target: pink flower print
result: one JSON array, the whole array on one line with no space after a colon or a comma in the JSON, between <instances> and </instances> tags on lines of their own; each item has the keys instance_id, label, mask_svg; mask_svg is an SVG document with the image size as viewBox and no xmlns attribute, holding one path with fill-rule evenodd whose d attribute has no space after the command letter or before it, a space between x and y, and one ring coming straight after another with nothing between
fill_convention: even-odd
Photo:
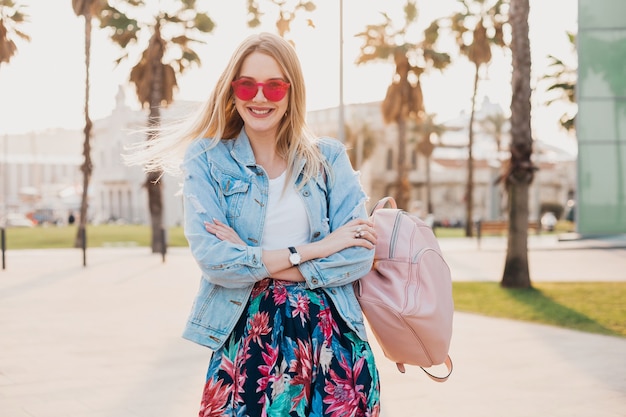
<instances>
[{"instance_id":1,"label":"pink flower print","mask_svg":"<svg viewBox=\"0 0 626 417\"><path fill-rule=\"evenodd\" d=\"M295 410L299 402L305 397L307 404L310 400L310 393L312 378L312 351L310 343L302 340L297 340L298 348L294 348L295 359L291 361L289 372L294 373L294 376L291 383L294 385L301 385L303 388L297 396L293 398L293 406L292 410Z\"/></svg>"},{"instance_id":2,"label":"pink flower print","mask_svg":"<svg viewBox=\"0 0 626 417\"><path fill-rule=\"evenodd\" d=\"M312 351L310 343L308 341L297 339L298 348L294 348L295 359L291 362L289 371L295 373L293 381L296 384L310 385L312 378Z\"/></svg>"},{"instance_id":3,"label":"pink flower print","mask_svg":"<svg viewBox=\"0 0 626 417\"><path fill-rule=\"evenodd\" d=\"M251 299L252 299L256 298L259 294L263 293L269 286L271 282L271 279L263 279L255 284L254 286L251 295Z\"/></svg>"},{"instance_id":4,"label":"pink flower print","mask_svg":"<svg viewBox=\"0 0 626 417\"><path fill-rule=\"evenodd\" d=\"M325 391L328 395L324 398L323 402L330 405L327 411L331 413L331 417L354 416L363 415L358 406L365 403L366 396L363 392L363 385L356 385L355 383L362 369L364 362L364 357L360 358L354 365L354 370L349 367L343 355L339 363L344 370L347 378L341 378L332 368L330 371L331 378L326 382Z\"/></svg>"},{"instance_id":5,"label":"pink flower print","mask_svg":"<svg viewBox=\"0 0 626 417\"><path fill-rule=\"evenodd\" d=\"M260 374L261 372L262 377L257 381L258 385L257 392L260 392L265 390L269 384L269 383L274 381L277 378L271 374L272 369L276 366L279 351L279 347L273 348L270 344L266 343L266 351L261 354L265 364L258 367Z\"/></svg>"},{"instance_id":6,"label":"pink flower print","mask_svg":"<svg viewBox=\"0 0 626 417\"><path fill-rule=\"evenodd\" d=\"M267 312L258 312L253 315L251 322L248 338L253 341L260 345L262 344L261 337L270 333L271 329L269 326L269 316Z\"/></svg>"},{"instance_id":7,"label":"pink flower print","mask_svg":"<svg viewBox=\"0 0 626 417\"><path fill-rule=\"evenodd\" d=\"M224 385L222 380L213 381L212 379L206 382L203 394L199 416L202 417L221 417L227 405L229 394L229 390L228 385Z\"/></svg>"},{"instance_id":8,"label":"pink flower print","mask_svg":"<svg viewBox=\"0 0 626 417\"><path fill-rule=\"evenodd\" d=\"M298 294L296 299L291 299L290 304L294 308L292 312L292 317L300 316L303 327L305 323L309 316L309 304L310 300L308 296L304 295Z\"/></svg>"},{"instance_id":9,"label":"pink flower print","mask_svg":"<svg viewBox=\"0 0 626 417\"><path fill-rule=\"evenodd\" d=\"M332 337L333 329L339 335L339 328L336 322L332 316L331 308L323 308L318 314L318 318L325 338L328 342Z\"/></svg>"},{"instance_id":10,"label":"pink flower print","mask_svg":"<svg viewBox=\"0 0 626 417\"><path fill-rule=\"evenodd\" d=\"M278 281L277 280L274 286L273 293L274 302L276 305L280 305L285 304L287 300L288 294L287 290L283 284Z\"/></svg>"}]
</instances>

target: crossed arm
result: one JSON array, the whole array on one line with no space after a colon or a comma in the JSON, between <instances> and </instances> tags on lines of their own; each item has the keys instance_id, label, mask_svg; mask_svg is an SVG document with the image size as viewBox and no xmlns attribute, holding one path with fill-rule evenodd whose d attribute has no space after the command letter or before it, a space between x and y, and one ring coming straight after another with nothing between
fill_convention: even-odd
<instances>
[{"instance_id":1,"label":"crossed arm","mask_svg":"<svg viewBox=\"0 0 626 417\"><path fill-rule=\"evenodd\" d=\"M321 240L295 247L301 256L303 262L314 259L323 258L349 247L360 246L373 250L377 237L372 222L366 219L354 219L334 231ZM274 250L262 250L263 261L272 278L303 283L304 279L298 268L292 266L289 260L289 250L286 248ZM245 245L244 242L232 228L216 219L211 222L205 222L205 229L219 239L235 244Z\"/></svg>"}]
</instances>

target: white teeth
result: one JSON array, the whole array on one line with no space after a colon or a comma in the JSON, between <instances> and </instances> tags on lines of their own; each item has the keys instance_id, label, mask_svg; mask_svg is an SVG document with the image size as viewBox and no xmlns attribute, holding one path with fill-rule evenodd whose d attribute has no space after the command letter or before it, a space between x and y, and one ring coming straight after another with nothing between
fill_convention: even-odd
<instances>
[{"instance_id":1,"label":"white teeth","mask_svg":"<svg viewBox=\"0 0 626 417\"><path fill-rule=\"evenodd\" d=\"M250 108L251 112L256 113L254 114L262 115L267 114L272 110L268 109L262 110L254 109Z\"/></svg>"}]
</instances>

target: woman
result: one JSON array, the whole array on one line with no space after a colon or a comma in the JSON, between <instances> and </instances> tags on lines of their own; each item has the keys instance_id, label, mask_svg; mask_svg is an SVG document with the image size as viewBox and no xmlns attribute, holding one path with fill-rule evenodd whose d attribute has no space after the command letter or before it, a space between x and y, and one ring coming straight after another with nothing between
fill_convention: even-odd
<instances>
[{"instance_id":1,"label":"woman","mask_svg":"<svg viewBox=\"0 0 626 417\"><path fill-rule=\"evenodd\" d=\"M193 256L202 270L202 280L183 337L213 349L201 404L200 416L377 416L379 412L379 379L373 355L367 340L362 314L351 284L369 271L372 266L376 236L365 210L366 196L340 142L329 138L315 139L305 124L305 86L298 58L290 44L278 36L266 33L249 36L236 50L199 115L174 144L167 135L155 141L143 156L150 154L150 169L164 168L168 154L182 144L188 144L182 166L185 231Z\"/></svg>"}]
</instances>

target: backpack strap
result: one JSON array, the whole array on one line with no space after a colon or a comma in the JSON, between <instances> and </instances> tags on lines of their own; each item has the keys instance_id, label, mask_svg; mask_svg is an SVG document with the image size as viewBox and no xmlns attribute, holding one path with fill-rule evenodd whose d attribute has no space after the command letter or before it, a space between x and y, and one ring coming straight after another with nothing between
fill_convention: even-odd
<instances>
[{"instance_id":1,"label":"backpack strap","mask_svg":"<svg viewBox=\"0 0 626 417\"><path fill-rule=\"evenodd\" d=\"M390 196L388 196L379 200L376 204L372 209L370 213L371 216L375 211L384 207L388 204L389 204L392 209L396 209L398 207L394 198Z\"/></svg>"},{"instance_id":2,"label":"backpack strap","mask_svg":"<svg viewBox=\"0 0 626 417\"><path fill-rule=\"evenodd\" d=\"M447 375L441 377L432 374L422 367L420 367L433 381L438 382L444 382L448 379L452 372L453 368L452 360L448 354L444 362L448 372ZM401 373L405 373L405 369L404 364L400 363L396 363L398 369Z\"/></svg>"}]
</instances>

